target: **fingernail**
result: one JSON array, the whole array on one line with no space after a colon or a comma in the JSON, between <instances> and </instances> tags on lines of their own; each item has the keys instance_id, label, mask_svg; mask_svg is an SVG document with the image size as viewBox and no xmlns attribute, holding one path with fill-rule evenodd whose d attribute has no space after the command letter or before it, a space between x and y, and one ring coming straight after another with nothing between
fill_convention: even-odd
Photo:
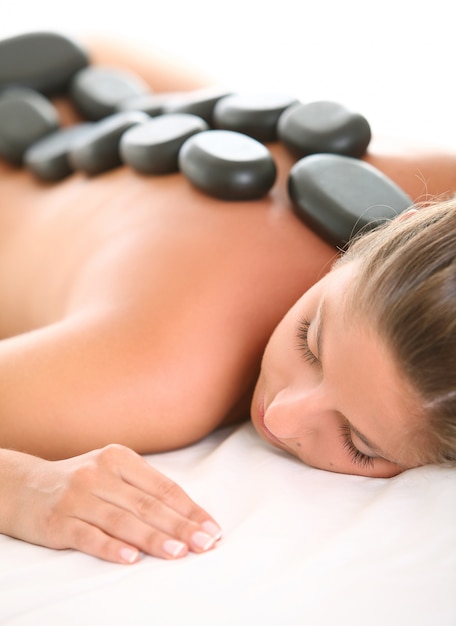
<instances>
[{"instance_id":1,"label":"fingernail","mask_svg":"<svg viewBox=\"0 0 456 626\"><path fill-rule=\"evenodd\" d=\"M200 531L196 531L191 538L192 545L201 550L207 550L213 546L216 540L214 537L206 533Z\"/></svg>"},{"instance_id":2,"label":"fingernail","mask_svg":"<svg viewBox=\"0 0 456 626\"><path fill-rule=\"evenodd\" d=\"M138 551L133 549L124 547L120 549L120 556L123 561L130 564L134 563L138 559L139 555Z\"/></svg>"},{"instance_id":3,"label":"fingernail","mask_svg":"<svg viewBox=\"0 0 456 626\"><path fill-rule=\"evenodd\" d=\"M181 555L187 548L186 544L179 541L169 539L171 540L166 540L163 544L163 550L168 554L173 557L177 557Z\"/></svg>"},{"instance_id":4,"label":"fingernail","mask_svg":"<svg viewBox=\"0 0 456 626\"><path fill-rule=\"evenodd\" d=\"M220 539L222 535L222 531L220 527L218 525L211 521L207 521L202 524L202 528L212 537L218 540Z\"/></svg>"}]
</instances>

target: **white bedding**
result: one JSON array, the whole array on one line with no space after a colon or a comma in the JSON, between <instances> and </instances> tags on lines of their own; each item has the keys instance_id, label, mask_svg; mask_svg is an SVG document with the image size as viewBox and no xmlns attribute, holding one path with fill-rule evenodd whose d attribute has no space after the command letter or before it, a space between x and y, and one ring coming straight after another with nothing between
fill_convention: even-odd
<instances>
[{"instance_id":1,"label":"white bedding","mask_svg":"<svg viewBox=\"0 0 456 626\"><path fill-rule=\"evenodd\" d=\"M371 626L456 626L456 471L427 466L387 480L338 475L309 468L262 442L249 423L217 432L199 444L180 451L148 457L152 464L182 485L191 496L215 517L224 529L224 537L214 551L172 562L146 557L134 566L112 565L73 551L56 552L0 536L0 623L11 625L108 625L219 626L330 626L361 623Z\"/></svg>"}]
</instances>

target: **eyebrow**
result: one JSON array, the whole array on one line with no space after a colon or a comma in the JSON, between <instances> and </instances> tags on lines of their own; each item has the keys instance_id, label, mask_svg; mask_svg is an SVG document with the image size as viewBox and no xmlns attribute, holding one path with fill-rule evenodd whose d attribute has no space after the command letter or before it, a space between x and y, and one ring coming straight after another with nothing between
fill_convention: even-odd
<instances>
[{"instance_id":1,"label":"eyebrow","mask_svg":"<svg viewBox=\"0 0 456 626\"><path fill-rule=\"evenodd\" d=\"M346 422L353 434L359 439L373 452L379 457L401 467L406 468L403 464L399 463L384 452L379 446L372 442L349 421L345 415L338 411L341 416ZM326 300L323 298L320 305L318 325L316 331L316 341L318 357L321 366L322 366L323 338L324 333L323 332L324 325L326 318Z\"/></svg>"}]
</instances>

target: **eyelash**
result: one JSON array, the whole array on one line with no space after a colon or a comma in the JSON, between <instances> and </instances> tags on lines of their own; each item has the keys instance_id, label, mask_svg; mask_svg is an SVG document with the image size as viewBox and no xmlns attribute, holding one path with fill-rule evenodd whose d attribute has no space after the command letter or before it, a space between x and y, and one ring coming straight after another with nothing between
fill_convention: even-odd
<instances>
[{"instance_id":1,"label":"eyelash","mask_svg":"<svg viewBox=\"0 0 456 626\"><path fill-rule=\"evenodd\" d=\"M308 343L308 333L310 326L310 321L305 318L302 318L299 323L297 331L298 347L302 352L306 361L313 365L318 364L319 360L316 356L310 349Z\"/></svg>"},{"instance_id":2,"label":"eyelash","mask_svg":"<svg viewBox=\"0 0 456 626\"><path fill-rule=\"evenodd\" d=\"M374 464L374 458L367 455L361 452L354 444L352 440L351 431L350 427L347 424L340 427L341 435L343 442L343 446L349 454L353 463L358 466L362 468L371 468Z\"/></svg>"}]
</instances>

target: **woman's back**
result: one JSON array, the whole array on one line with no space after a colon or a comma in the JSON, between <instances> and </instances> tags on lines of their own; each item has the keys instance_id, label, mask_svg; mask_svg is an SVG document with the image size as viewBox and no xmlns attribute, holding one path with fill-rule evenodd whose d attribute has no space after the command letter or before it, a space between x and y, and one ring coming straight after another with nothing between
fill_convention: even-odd
<instances>
[{"instance_id":1,"label":"woman's back","mask_svg":"<svg viewBox=\"0 0 456 626\"><path fill-rule=\"evenodd\" d=\"M264 345L277 322L296 299L328 270L336 251L324 243L295 217L286 196L286 177L291 161L282 146L275 146L276 160L284 166L274 191L261 201L239 203L220 202L197 191L180 174L158 177L143 177L124 167L91 179L78 174L57 185L38 184L27 172L13 171L2 182L0 215L2 238L0 269L1 335L3 339L46 327L46 332L71 326L71 334L90 336L90 332L81 330L88 324L96 336L93 350L87 338L87 353L75 355L81 387L72 382L71 403L86 420L93 421L110 397L105 415L112 424L126 408L130 416L130 429L137 418L143 425L141 437L134 436L135 446L148 450L185 444L221 423L227 414L233 418L248 417L248 400ZM193 420L194 412L204 424L199 428L191 427L194 436L175 437L160 447L155 433L147 437L146 416L155 421L169 414L182 415L177 421ZM93 373L90 394L84 382L85 361L100 362L100 341L104 341L102 375ZM55 376L47 375L56 383L72 359L69 346L54 362ZM28 415L34 413L33 384L29 388ZM46 403L40 402L41 415L56 394L49 390ZM72 412L64 395L59 413ZM235 407L245 396L245 401L237 411ZM9 341L24 341L27 335Z\"/></svg>"}]
</instances>

